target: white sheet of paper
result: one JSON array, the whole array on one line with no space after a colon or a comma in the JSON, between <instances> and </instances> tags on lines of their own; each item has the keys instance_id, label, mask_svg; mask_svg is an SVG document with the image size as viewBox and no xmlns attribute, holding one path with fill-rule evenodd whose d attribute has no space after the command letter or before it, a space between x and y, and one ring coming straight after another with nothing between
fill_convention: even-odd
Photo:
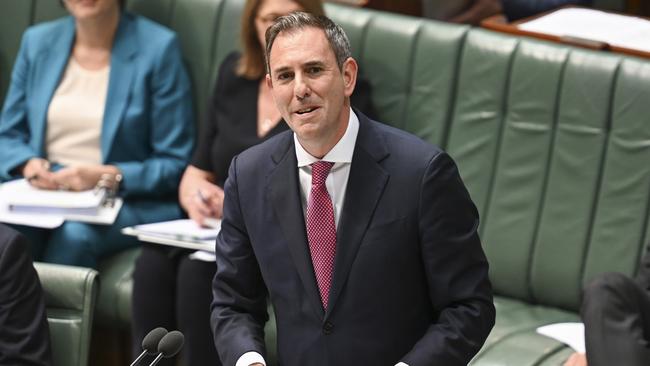
<instances>
[{"instance_id":1,"label":"white sheet of paper","mask_svg":"<svg viewBox=\"0 0 650 366\"><path fill-rule=\"evenodd\" d=\"M5 204L0 203L0 222L17 225L21 225L49 229L53 229L62 225L64 221L64 217L57 215L47 215L27 214L23 214L10 212Z\"/></svg>"},{"instance_id":2,"label":"white sheet of paper","mask_svg":"<svg viewBox=\"0 0 650 366\"><path fill-rule=\"evenodd\" d=\"M519 29L528 31L548 34L558 36L569 36L604 42L612 45L650 52L650 20L643 19L638 17L615 14L597 10L580 8L564 8L522 24L518 25Z\"/></svg>"},{"instance_id":3,"label":"white sheet of paper","mask_svg":"<svg viewBox=\"0 0 650 366\"><path fill-rule=\"evenodd\" d=\"M190 219L182 219L178 220L174 220L149 224L137 225L132 228L137 234L142 234L169 237L178 240L196 241L205 240L212 240L216 238L220 230L220 220L214 220L213 225L216 227L203 228Z\"/></svg>"},{"instance_id":4,"label":"white sheet of paper","mask_svg":"<svg viewBox=\"0 0 650 366\"><path fill-rule=\"evenodd\" d=\"M576 351L576 352L585 353L584 324L579 322L569 322L565 323L557 323L539 327L535 330L540 334L554 339L567 345Z\"/></svg>"},{"instance_id":5,"label":"white sheet of paper","mask_svg":"<svg viewBox=\"0 0 650 366\"><path fill-rule=\"evenodd\" d=\"M71 209L95 208L102 204L103 194L97 194L92 190L78 192L45 190L36 188L32 186L24 179L20 179L4 183L0 187L0 199L9 206L28 206L37 208L41 208L45 211L50 208Z\"/></svg>"}]
</instances>

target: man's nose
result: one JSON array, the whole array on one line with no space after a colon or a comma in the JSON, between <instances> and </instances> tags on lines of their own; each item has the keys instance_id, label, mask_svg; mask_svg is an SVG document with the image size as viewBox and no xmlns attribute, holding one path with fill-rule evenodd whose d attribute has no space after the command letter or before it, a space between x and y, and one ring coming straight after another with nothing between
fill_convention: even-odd
<instances>
[{"instance_id":1,"label":"man's nose","mask_svg":"<svg viewBox=\"0 0 650 366\"><path fill-rule=\"evenodd\" d=\"M311 89L310 89L308 81L302 76L296 76L294 86L294 94L299 101L301 101L309 97L311 93Z\"/></svg>"}]
</instances>

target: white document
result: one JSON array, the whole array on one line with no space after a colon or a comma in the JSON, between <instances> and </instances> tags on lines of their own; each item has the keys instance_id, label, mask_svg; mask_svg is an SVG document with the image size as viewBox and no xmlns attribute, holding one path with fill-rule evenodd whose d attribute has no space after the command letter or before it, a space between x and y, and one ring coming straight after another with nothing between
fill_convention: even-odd
<instances>
[{"instance_id":1,"label":"white document","mask_svg":"<svg viewBox=\"0 0 650 366\"><path fill-rule=\"evenodd\" d=\"M214 240L217 236L220 230L220 220L214 220L214 227L206 228L200 226L190 219L182 219L178 220L174 220L149 224L137 225L132 228L137 235L149 235L166 237L172 239L184 241L191 241Z\"/></svg>"},{"instance_id":2,"label":"white document","mask_svg":"<svg viewBox=\"0 0 650 366\"><path fill-rule=\"evenodd\" d=\"M584 324L579 322L569 322L565 323L557 323L539 327L535 330L540 334L554 339L567 345L576 351L576 352L585 353Z\"/></svg>"},{"instance_id":3,"label":"white document","mask_svg":"<svg viewBox=\"0 0 650 366\"><path fill-rule=\"evenodd\" d=\"M22 225L47 229L53 229L62 225L64 221L63 217L59 215L47 215L29 214L25 214L10 212L7 206L0 203L0 222L17 225Z\"/></svg>"},{"instance_id":4,"label":"white document","mask_svg":"<svg viewBox=\"0 0 650 366\"><path fill-rule=\"evenodd\" d=\"M604 42L610 45L650 52L650 20L637 17L615 14L597 10L581 8L564 8L549 14L518 25L518 29L557 36L566 36L582 38L590 40Z\"/></svg>"},{"instance_id":5,"label":"white document","mask_svg":"<svg viewBox=\"0 0 650 366\"><path fill-rule=\"evenodd\" d=\"M119 212L123 204L123 200L120 198L116 198L112 206L106 206L104 205L100 206L96 213L91 215L71 214L65 214L61 216L68 221L73 221L84 222L94 224L106 225L110 225L114 223Z\"/></svg>"},{"instance_id":6,"label":"white document","mask_svg":"<svg viewBox=\"0 0 650 366\"><path fill-rule=\"evenodd\" d=\"M92 191L80 192L69 192L40 190L30 186L25 180L17 180L0 184L0 222L43 228L52 229L62 225L64 221L77 221L105 225L113 224L123 204L122 199L116 198L112 206L102 205L104 195L95 195ZM14 209L11 205L18 203L38 204L26 209ZM60 207L52 209L51 204L57 205Z\"/></svg>"},{"instance_id":7,"label":"white document","mask_svg":"<svg viewBox=\"0 0 650 366\"><path fill-rule=\"evenodd\" d=\"M104 199L105 191L94 192L94 190L83 191L79 192L44 190L33 187L24 179L20 179L4 183L0 187L0 199L9 211L19 213L56 214L73 214L92 215L96 214Z\"/></svg>"}]
</instances>

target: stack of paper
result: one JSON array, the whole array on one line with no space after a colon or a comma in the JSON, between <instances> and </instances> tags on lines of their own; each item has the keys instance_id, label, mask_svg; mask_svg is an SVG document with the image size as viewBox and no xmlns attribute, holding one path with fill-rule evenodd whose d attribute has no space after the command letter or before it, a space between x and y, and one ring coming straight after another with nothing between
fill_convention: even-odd
<instances>
[{"instance_id":1,"label":"stack of paper","mask_svg":"<svg viewBox=\"0 0 650 366\"><path fill-rule=\"evenodd\" d=\"M608 43L610 45L650 52L650 20L637 17L615 14L597 10L580 8L564 8L527 22L520 24L519 29L558 36L569 36Z\"/></svg>"},{"instance_id":2,"label":"stack of paper","mask_svg":"<svg viewBox=\"0 0 650 366\"><path fill-rule=\"evenodd\" d=\"M154 243L198 250L205 250L213 252L215 240L220 230L220 220L211 220L212 226L208 228L200 226L190 219L175 220L134 226L122 229L122 233L128 235L136 236L139 240Z\"/></svg>"},{"instance_id":3,"label":"stack of paper","mask_svg":"<svg viewBox=\"0 0 650 366\"><path fill-rule=\"evenodd\" d=\"M95 192L91 190L78 192L43 190L32 187L26 180L21 179L0 184L0 222L47 228L53 228L61 225L65 220L86 222L98 224L113 224L122 205L122 199L116 199L112 206L104 206L105 191Z\"/></svg>"},{"instance_id":4,"label":"stack of paper","mask_svg":"<svg viewBox=\"0 0 650 366\"><path fill-rule=\"evenodd\" d=\"M90 215L96 215L104 200L105 194L104 189L97 192L91 190L78 192L62 191L44 190L33 187L26 180L22 179L5 183L0 186L0 195L10 211L18 213L61 214Z\"/></svg>"}]
</instances>

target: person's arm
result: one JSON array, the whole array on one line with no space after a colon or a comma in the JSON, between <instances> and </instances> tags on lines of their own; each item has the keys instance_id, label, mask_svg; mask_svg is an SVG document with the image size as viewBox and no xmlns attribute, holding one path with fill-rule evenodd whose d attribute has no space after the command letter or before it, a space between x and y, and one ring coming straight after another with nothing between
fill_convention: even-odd
<instances>
[{"instance_id":1,"label":"person's arm","mask_svg":"<svg viewBox=\"0 0 650 366\"><path fill-rule=\"evenodd\" d=\"M0 117L0 180L6 180L14 178L20 175L22 166L32 158L37 157L37 153L30 144L30 130L28 120L28 76L30 72L31 64L30 50L32 46L30 41L32 33L28 30L24 35L21 44L12 72L11 80Z\"/></svg>"},{"instance_id":2,"label":"person's arm","mask_svg":"<svg viewBox=\"0 0 650 366\"><path fill-rule=\"evenodd\" d=\"M160 54L152 56L156 63L151 79L152 84L149 108L151 113L148 119L150 135L149 142L152 151L149 157L143 161L133 161L110 163L117 167L123 176L119 191L124 195L163 195L167 193L176 191L182 173L189 160L194 141L194 121L189 80L183 65L179 46L175 36L169 41L164 43L160 50Z\"/></svg>"},{"instance_id":3,"label":"person's arm","mask_svg":"<svg viewBox=\"0 0 650 366\"><path fill-rule=\"evenodd\" d=\"M267 291L249 238L241 209L237 178L237 157L235 157L230 166L228 178L225 185L224 214L219 235L216 241L215 250L217 271L213 281L213 302L211 308L211 321L216 347L224 365L236 365L239 358L248 352L256 352L261 355L265 355L264 325L268 319L267 306Z\"/></svg>"},{"instance_id":4,"label":"person's arm","mask_svg":"<svg viewBox=\"0 0 650 366\"><path fill-rule=\"evenodd\" d=\"M24 237L16 233L9 233L9 229L5 226L0 226L0 240L4 240L0 245L0 363L27 365L46 366L52 365L49 332L42 289L27 248L28 244Z\"/></svg>"},{"instance_id":5,"label":"person's arm","mask_svg":"<svg viewBox=\"0 0 650 366\"><path fill-rule=\"evenodd\" d=\"M421 241L421 254L427 278L430 298L435 312L438 316L436 322L430 325L426 333L400 361L409 365L466 365L482 346L494 324L495 314L491 285L488 278L488 263L481 246L478 234L479 219L477 211L458 173L456 165L446 153L439 153L431 159L422 179L419 213L419 226Z\"/></svg>"}]
</instances>

